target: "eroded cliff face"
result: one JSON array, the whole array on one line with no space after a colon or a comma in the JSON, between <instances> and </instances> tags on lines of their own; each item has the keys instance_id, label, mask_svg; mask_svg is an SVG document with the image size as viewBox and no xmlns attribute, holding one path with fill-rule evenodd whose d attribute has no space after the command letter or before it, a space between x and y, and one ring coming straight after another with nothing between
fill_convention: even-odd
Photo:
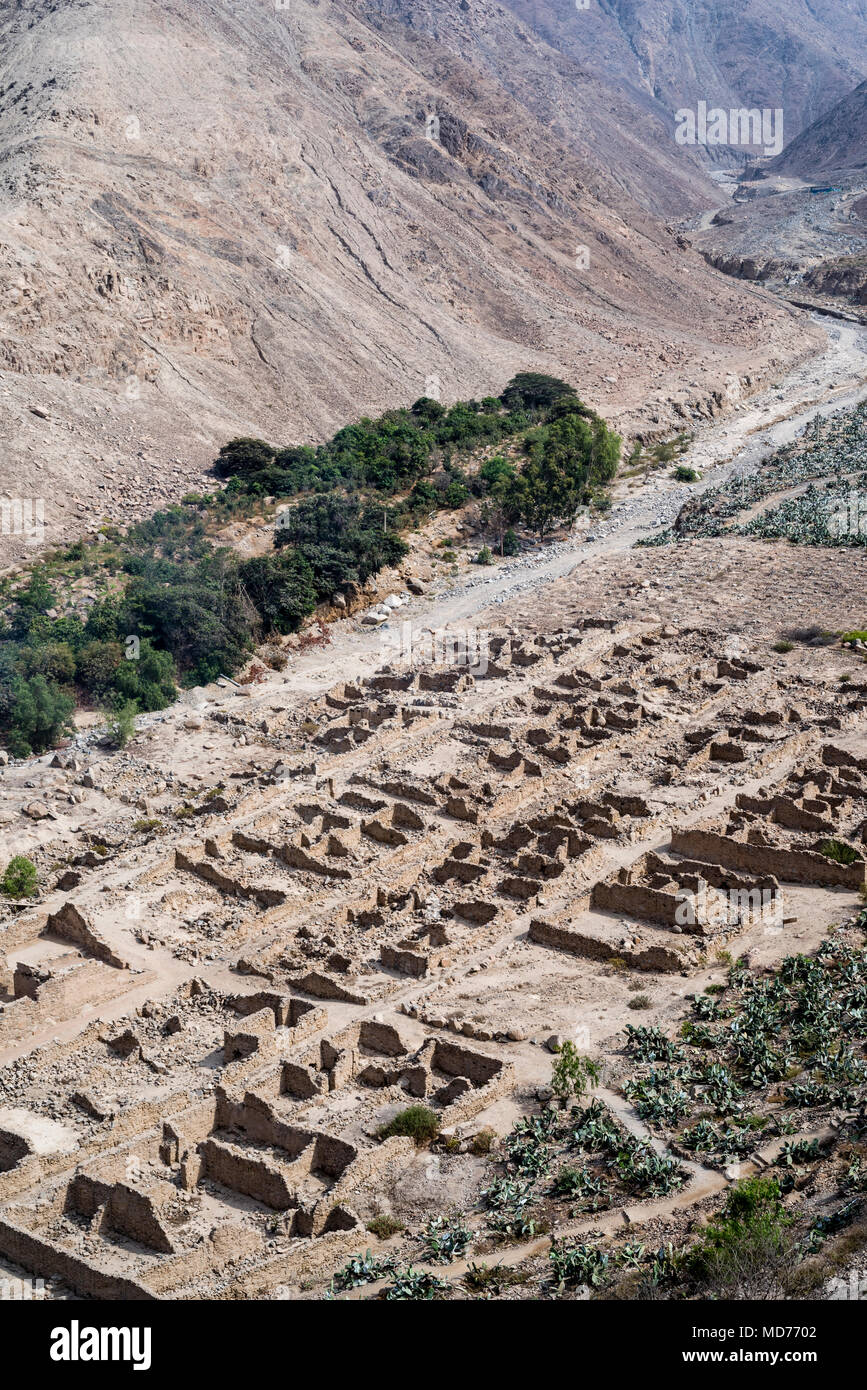
<instances>
[{"instance_id":1,"label":"eroded cliff face","mask_svg":"<svg viewBox=\"0 0 867 1390\"><path fill-rule=\"evenodd\" d=\"M731 372L772 373L804 351L807 328L708 269L643 202L642 184L655 183L656 201L696 208L713 196L692 153L673 150L666 183L658 147L628 122L614 97L600 118L605 91L492 3L458 9L431 32L382 6L303 2L286 9L221 0L86 0L61 8L36 0L3 10L0 26L4 68L0 89L0 282L5 306L0 361L0 404L7 448L0 472L0 493L45 499L48 534L143 512L196 484L222 441L238 433L257 433L283 441L316 440L352 418L437 390L445 401L499 390L515 370L536 367L567 376L596 407L629 424L651 397L657 415L685 375L712 390ZM624 160L614 163L617 128Z\"/></svg>"},{"instance_id":2,"label":"eroded cliff face","mask_svg":"<svg viewBox=\"0 0 867 1390\"><path fill-rule=\"evenodd\" d=\"M867 305L867 256L848 262L824 264L805 276L803 284L818 294L849 299L856 305Z\"/></svg>"}]
</instances>

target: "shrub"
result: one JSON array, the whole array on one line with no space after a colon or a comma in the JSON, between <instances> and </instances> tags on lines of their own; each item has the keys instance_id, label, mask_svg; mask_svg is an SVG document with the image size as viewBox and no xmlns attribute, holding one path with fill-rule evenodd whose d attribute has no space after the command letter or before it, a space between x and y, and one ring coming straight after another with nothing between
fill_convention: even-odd
<instances>
[{"instance_id":1,"label":"shrub","mask_svg":"<svg viewBox=\"0 0 867 1390\"><path fill-rule=\"evenodd\" d=\"M61 685L71 684L75 677L76 661L72 647L66 642L49 641L41 645L25 646L21 652L20 669L24 676L42 675L48 680Z\"/></svg>"},{"instance_id":2,"label":"shrub","mask_svg":"<svg viewBox=\"0 0 867 1390\"><path fill-rule=\"evenodd\" d=\"M114 684L118 670L123 660L123 649L119 642L94 640L82 647L77 656L75 673L77 682L82 689L97 696L103 696Z\"/></svg>"},{"instance_id":3,"label":"shrub","mask_svg":"<svg viewBox=\"0 0 867 1390\"><path fill-rule=\"evenodd\" d=\"M856 849L844 842L834 838L830 838L821 842L818 848L820 853L830 860L843 865L850 865L860 861L861 856Z\"/></svg>"},{"instance_id":4,"label":"shrub","mask_svg":"<svg viewBox=\"0 0 867 1390\"><path fill-rule=\"evenodd\" d=\"M504 556L513 556L519 553L520 545L515 531L510 527L504 534L502 545L502 552Z\"/></svg>"},{"instance_id":5,"label":"shrub","mask_svg":"<svg viewBox=\"0 0 867 1390\"><path fill-rule=\"evenodd\" d=\"M476 563L483 566L490 566L493 562L493 558L492 553L489 547L486 545L481 548L476 557Z\"/></svg>"},{"instance_id":6,"label":"shrub","mask_svg":"<svg viewBox=\"0 0 867 1390\"><path fill-rule=\"evenodd\" d=\"M515 466L502 456L496 456L486 460L482 465L479 472L479 478L485 485L487 490L492 491L498 484L515 476Z\"/></svg>"},{"instance_id":7,"label":"shrub","mask_svg":"<svg viewBox=\"0 0 867 1390\"><path fill-rule=\"evenodd\" d=\"M452 480L445 489L443 495L443 504L450 509L456 509L462 507L469 498L469 491L465 483L459 480Z\"/></svg>"},{"instance_id":8,"label":"shrub","mask_svg":"<svg viewBox=\"0 0 867 1390\"><path fill-rule=\"evenodd\" d=\"M648 995L644 993L640 993L634 995L628 1002L628 1007L633 1010L642 1010L651 1007L651 1001Z\"/></svg>"},{"instance_id":9,"label":"shrub","mask_svg":"<svg viewBox=\"0 0 867 1390\"><path fill-rule=\"evenodd\" d=\"M818 625L811 625L803 628L797 627L786 630L782 635L784 639L812 647L822 647L836 645L838 638L838 634Z\"/></svg>"},{"instance_id":10,"label":"shrub","mask_svg":"<svg viewBox=\"0 0 867 1390\"><path fill-rule=\"evenodd\" d=\"M493 1130L486 1127L474 1135L470 1143L470 1152L478 1156L484 1156L490 1153L496 1140L496 1136Z\"/></svg>"},{"instance_id":11,"label":"shrub","mask_svg":"<svg viewBox=\"0 0 867 1390\"><path fill-rule=\"evenodd\" d=\"M426 480L419 480L414 486L410 494L409 501L410 508L414 511L423 511L436 508L439 503L439 494L433 484Z\"/></svg>"},{"instance_id":12,"label":"shrub","mask_svg":"<svg viewBox=\"0 0 867 1390\"><path fill-rule=\"evenodd\" d=\"M5 896L16 899L30 898L36 895L38 888L38 876L36 868L30 859L19 855L12 858L6 868L0 883L0 890Z\"/></svg>"},{"instance_id":13,"label":"shrub","mask_svg":"<svg viewBox=\"0 0 867 1390\"><path fill-rule=\"evenodd\" d=\"M9 726L8 745L14 757L27 757L33 752L39 753L54 745L62 736L71 731L74 700L59 687L42 675L37 675L30 678L13 680L11 694L11 707L8 717Z\"/></svg>"},{"instance_id":14,"label":"shrub","mask_svg":"<svg viewBox=\"0 0 867 1390\"><path fill-rule=\"evenodd\" d=\"M673 469L672 476L675 480L686 483L693 483L700 480L700 474L694 469L688 465L680 464Z\"/></svg>"},{"instance_id":15,"label":"shrub","mask_svg":"<svg viewBox=\"0 0 867 1390\"><path fill-rule=\"evenodd\" d=\"M784 639L773 644L772 649L775 652L781 654L786 654L790 652L794 649L794 643Z\"/></svg>"},{"instance_id":16,"label":"shrub","mask_svg":"<svg viewBox=\"0 0 867 1390\"><path fill-rule=\"evenodd\" d=\"M116 697L135 702L139 711L153 712L163 709L177 698L174 663L169 652L155 649L146 637L139 642L138 658L121 661L115 673L113 687Z\"/></svg>"},{"instance_id":17,"label":"shrub","mask_svg":"<svg viewBox=\"0 0 867 1390\"><path fill-rule=\"evenodd\" d=\"M377 1136L382 1139L399 1136L412 1138L417 1146L421 1147L432 1142L440 1131L440 1118L429 1108L419 1105L409 1107L398 1114L390 1121L378 1129Z\"/></svg>"},{"instance_id":18,"label":"shrub","mask_svg":"<svg viewBox=\"0 0 867 1390\"><path fill-rule=\"evenodd\" d=\"M261 616L264 633L276 632L286 634L297 630L305 617L312 613L316 605L317 591L313 570L302 553L279 551L275 554L256 557L243 564L240 572L242 585Z\"/></svg>"},{"instance_id":19,"label":"shrub","mask_svg":"<svg viewBox=\"0 0 867 1390\"><path fill-rule=\"evenodd\" d=\"M581 1056L572 1042L567 1040L562 1046L553 1069L551 1085L555 1093L563 1099L573 1096L577 1099L581 1097L589 1086L597 1087L600 1077L600 1069L599 1064L588 1058Z\"/></svg>"},{"instance_id":20,"label":"shrub","mask_svg":"<svg viewBox=\"0 0 867 1390\"><path fill-rule=\"evenodd\" d=\"M316 496L302 501L290 511L286 523L275 536L276 546L293 546L309 567L318 599L329 599L338 591L363 583L385 565L396 565L407 552L407 544L387 526L395 524L381 506L363 509L357 501L333 496Z\"/></svg>"},{"instance_id":21,"label":"shrub","mask_svg":"<svg viewBox=\"0 0 867 1390\"><path fill-rule=\"evenodd\" d=\"M108 736L113 747L117 749L123 749L135 734L135 719L138 712L137 707L133 701L120 701L106 711L106 724Z\"/></svg>"},{"instance_id":22,"label":"shrub","mask_svg":"<svg viewBox=\"0 0 867 1390\"><path fill-rule=\"evenodd\" d=\"M779 1183L774 1178L753 1177L739 1183L729 1191L722 1213L709 1227L705 1238L692 1254L690 1261L694 1274L720 1298L770 1298L782 1296L792 1261L793 1241L788 1229L791 1223L783 1208Z\"/></svg>"},{"instance_id":23,"label":"shrub","mask_svg":"<svg viewBox=\"0 0 867 1390\"><path fill-rule=\"evenodd\" d=\"M404 1229L404 1224L389 1214L381 1214L367 1223L366 1229L382 1240L386 1240Z\"/></svg>"},{"instance_id":24,"label":"shrub","mask_svg":"<svg viewBox=\"0 0 867 1390\"><path fill-rule=\"evenodd\" d=\"M222 673L236 669L241 665L251 640L249 606L244 603L236 558L227 551L214 551L194 564L172 564L144 562L142 574L133 579L127 592L123 615L127 631L147 634L154 643L170 652L180 668L198 683L207 683Z\"/></svg>"}]
</instances>

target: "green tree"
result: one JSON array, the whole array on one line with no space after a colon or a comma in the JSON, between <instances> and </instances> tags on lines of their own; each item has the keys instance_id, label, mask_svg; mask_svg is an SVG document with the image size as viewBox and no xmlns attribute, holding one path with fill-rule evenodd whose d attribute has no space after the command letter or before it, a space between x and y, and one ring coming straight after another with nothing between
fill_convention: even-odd
<instances>
[{"instance_id":1,"label":"green tree","mask_svg":"<svg viewBox=\"0 0 867 1390\"><path fill-rule=\"evenodd\" d=\"M255 438L243 437L230 441L220 449L218 457L214 465L214 472L220 477L230 477L236 475L244 477L256 474L269 467L274 461L275 449L264 441Z\"/></svg>"},{"instance_id":2,"label":"green tree","mask_svg":"<svg viewBox=\"0 0 867 1390\"><path fill-rule=\"evenodd\" d=\"M40 674L26 679L18 678L13 685L11 709L9 715L10 732L8 742L14 756L25 757L34 752L39 753L52 746L64 735L71 731L74 700L57 686Z\"/></svg>"},{"instance_id":3,"label":"green tree","mask_svg":"<svg viewBox=\"0 0 867 1390\"><path fill-rule=\"evenodd\" d=\"M70 685L75 678L76 660L72 647L66 642L49 641L43 644L25 645L21 650L19 669L24 676L42 675L60 685Z\"/></svg>"},{"instance_id":4,"label":"green tree","mask_svg":"<svg viewBox=\"0 0 867 1390\"><path fill-rule=\"evenodd\" d=\"M312 613L316 605L317 593L313 570L303 555L296 551L286 551L251 559L241 567L241 582L261 618L263 632L268 633L275 631L284 634L296 631L305 617Z\"/></svg>"},{"instance_id":5,"label":"green tree","mask_svg":"<svg viewBox=\"0 0 867 1390\"><path fill-rule=\"evenodd\" d=\"M515 375L504 390L501 396L502 403L509 409L520 407L531 410L549 407L566 398L577 398L573 387L556 377L534 372L523 372Z\"/></svg>"},{"instance_id":6,"label":"green tree","mask_svg":"<svg viewBox=\"0 0 867 1390\"><path fill-rule=\"evenodd\" d=\"M518 538L514 530L510 528L506 530L501 546L501 553L506 557L517 555L520 549Z\"/></svg>"},{"instance_id":7,"label":"green tree","mask_svg":"<svg viewBox=\"0 0 867 1390\"><path fill-rule=\"evenodd\" d=\"M438 401L429 397L421 397L412 406L412 414L416 417L427 422L432 422L441 418L445 413L445 407Z\"/></svg>"},{"instance_id":8,"label":"green tree","mask_svg":"<svg viewBox=\"0 0 867 1390\"><path fill-rule=\"evenodd\" d=\"M522 470L522 521L542 539L558 523L572 518L578 505L580 495L571 476L555 463L544 457L540 459L531 459Z\"/></svg>"},{"instance_id":9,"label":"green tree","mask_svg":"<svg viewBox=\"0 0 867 1390\"><path fill-rule=\"evenodd\" d=\"M76 661L76 679L81 688L91 694L101 697L114 685L118 670L123 660L123 649L118 641L92 641L85 644L79 652Z\"/></svg>"},{"instance_id":10,"label":"green tree","mask_svg":"<svg viewBox=\"0 0 867 1390\"><path fill-rule=\"evenodd\" d=\"M15 637L21 640L40 626L40 621L56 603L56 595L49 582L39 570L34 570L27 584L15 596L11 617L11 633Z\"/></svg>"},{"instance_id":11,"label":"green tree","mask_svg":"<svg viewBox=\"0 0 867 1390\"><path fill-rule=\"evenodd\" d=\"M87 617L83 634L88 640L105 642L116 640L119 633L119 621L122 601L116 596L112 595L103 598L92 607Z\"/></svg>"},{"instance_id":12,"label":"green tree","mask_svg":"<svg viewBox=\"0 0 867 1390\"><path fill-rule=\"evenodd\" d=\"M250 646L253 609L243 600L237 559L226 549L209 551L195 564L163 566L151 564L145 567L145 573L129 585L122 617L125 630L142 634L172 654L180 670L199 683L211 681L222 672L235 670L243 661Z\"/></svg>"},{"instance_id":13,"label":"green tree","mask_svg":"<svg viewBox=\"0 0 867 1390\"><path fill-rule=\"evenodd\" d=\"M38 876L36 868L30 859L23 856L14 856L7 866L0 882L0 890L4 895L14 899L22 899L34 897L38 890Z\"/></svg>"},{"instance_id":14,"label":"green tree","mask_svg":"<svg viewBox=\"0 0 867 1390\"><path fill-rule=\"evenodd\" d=\"M118 696L135 702L139 711L155 711L168 707L177 697L176 674L173 658L169 652L155 649L149 639L144 638L139 641L137 658L126 657L119 665L114 675L113 688Z\"/></svg>"},{"instance_id":15,"label":"green tree","mask_svg":"<svg viewBox=\"0 0 867 1390\"><path fill-rule=\"evenodd\" d=\"M453 479L447 486L443 493L443 503L447 508L454 509L462 507L469 497L469 491L465 482L459 479Z\"/></svg>"},{"instance_id":16,"label":"green tree","mask_svg":"<svg viewBox=\"0 0 867 1390\"><path fill-rule=\"evenodd\" d=\"M488 492L492 492L497 485L506 480L514 477L516 472L514 464L502 456L494 456L484 461L479 472L479 477L485 485Z\"/></svg>"},{"instance_id":17,"label":"green tree","mask_svg":"<svg viewBox=\"0 0 867 1390\"><path fill-rule=\"evenodd\" d=\"M434 510L439 506L440 496L434 485L427 480L422 479L416 482L410 494L409 504L412 511L427 511Z\"/></svg>"}]
</instances>

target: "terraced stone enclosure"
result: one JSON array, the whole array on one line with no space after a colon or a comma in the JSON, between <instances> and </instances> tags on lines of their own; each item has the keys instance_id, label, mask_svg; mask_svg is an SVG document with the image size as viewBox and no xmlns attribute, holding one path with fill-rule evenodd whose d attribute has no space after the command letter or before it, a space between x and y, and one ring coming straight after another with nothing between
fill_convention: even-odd
<instances>
[{"instance_id":1,"label":"terraced stone enclosure","mask_svg":"<svg viewBox=\"0 0 867 1390\"><path fill-rule=\"evenodd\" d=\"M320 1297L345 1261L380 1240L389 1255L367 1273L417 1261L451 1229L443 1212L463 1211L481 1251L528 1231L522 1163L538 1143L555 1152L563 1118L549 1085L556 1052L567 1042L600 1064L599 1111L622 1129L618 1152L544 1198L549 1230L596 1210L638 1229L666 1202L688 1207L728 1181L713 1146L724 1141L701 1126L684 1140L641 1117L688 1106L630 1071L627 1027L681 1026L687 994L698 994L739 956L761 969L821 945L831 925L855 918L867 875L867 680L840 678L848 653L822 648L793 665L766 640L734 650L720 626L582 614L566 625L500 621L484 668L378 666L301 692L287 684L209 698L152 722L125 753L85 765L62 753L37 765L43 817L22 820L43 887L38 901L3 906L0 952L0 1262L43 1279L57 1295L119 1299ZM418 1146L399 1118L419 1105L434 1115L434 1136ZM817 1101L818 1124L835 1111Z\"/></svg>"}]
</instances>

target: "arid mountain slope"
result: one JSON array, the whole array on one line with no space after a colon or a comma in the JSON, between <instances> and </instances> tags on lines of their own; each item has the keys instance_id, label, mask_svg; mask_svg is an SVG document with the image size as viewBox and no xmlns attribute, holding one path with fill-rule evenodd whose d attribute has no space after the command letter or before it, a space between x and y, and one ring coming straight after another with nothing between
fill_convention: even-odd
<instances>
[{"instance_id":1,"label":"arid mountain slope","mask_svg":"<svg viewBox=\"0 0 867 1390\"><path fill-rule=\"evenodd\" d=\"M674 424L668 397L700 402L736 377L769 375L803 351L811 330L775 305L712 271L641 205L643 181L667 207L708 205L710 188L688 150L668 175L642 130L616 141L621 99L519 33L515 18L495 4L444 7L440 40L377 6L299 1L290 8L228 0L81 0L73 6L26 0L0 13L0 277L4 305L0 338L0 413L7 445L0 471L0 495L44 497L50 537L70 522L134 514L186 489L228 435L255 432L284 441L316 438L353 417L439 389L445 401L499 389L516 369L535 366L570 377L592 403L632 428ZM635 170L635 198L607 172L614 163Z\"/></svg>"},{"instance_id":2,"label":"arid mountain slope","mask_svg":"<svg viewBox=\"0 0 867 1390\"><path fill-rule=\"evenodd\" d=\"M799 135L770 166L772 172L809 178L818 174L839 170L864 170L867 166L867 82L863 82L817 121Z\"/></svg>"},{"instance_id":3,"label":"arid mountain slope","mask_svg":"<svg viewBox=\"0 0 867 1390\"><path fill-rule=\"evenodd\" d=\"M772 286L797 302L831 309L842 298L862 321L867 300L867 81L798 136L779 157L759 170L759 177L742 182L735 202L697 230L691 240L718 269Z\"/></svg>"},{"instance_id":4,"label":"arid mountain slope","mask_svg":"<svg viewBox=\"0 0 867 1390\"><path fill-rule=\"evenodd\" d=\"M604 74L609 85L619 79L629 94L642 94L651 110L671 129L673 112L682 106L694 107L699 99L724 107L745 105L784 110L786 140L792 139L867 77L867 5L864 0L746 0L735 7L718 0L590 0L584 9L572 0L505 0L509 6L531 29L560 52L578 59L588 71ZM708 149L708 156L731 162L730 149Z\"/></svg>"}]
</instances>

